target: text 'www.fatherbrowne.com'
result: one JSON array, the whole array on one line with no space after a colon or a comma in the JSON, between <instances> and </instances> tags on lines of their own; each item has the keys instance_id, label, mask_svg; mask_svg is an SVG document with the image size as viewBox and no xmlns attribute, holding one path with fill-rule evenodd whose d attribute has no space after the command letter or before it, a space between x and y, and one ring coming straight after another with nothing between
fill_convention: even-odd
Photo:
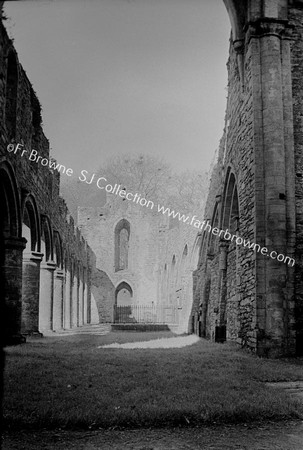
<instances>
[{"instance_id":1,"label":"text 'www.fatherbrowne.com'","mask_svg":"<svg viewBox=\"0 0 303 450\"><path fill-rule=\"evenodd\" d=\"M199 221L196 215L191 216L182 214L162 205L157 204L157 212L177 220L185 224L190 225L202 231L206 231L227 241L233 241L237 244L271 258L292 266L295 264L295 259L280 253L280 254L273 250L271 251L266 247L262 247L258 244L245 239L235 234L231 234L228 229L224 230L211 226L207 220ZM155 210L155 203L151 200L144 198L141 194L129 192L119 184L115 183L114 185L107 183L107 179L102 176L98 176L95 172L88 178L88 171L82 170L78 179L80 181L90 185L94 184L99 189L115 195L144 207ZM53 171L57 171L70 177L74 173L73 169L58 163L52 158L49 159L40 155L39 156L37 151L33 149L30 151L25 148L24 144L20 143L14 144L12 143L7 146L7 151L10 153L18 154L22 157L26 156L31 161L42 166L47 167Z\"/></svg>"}]
</instances>

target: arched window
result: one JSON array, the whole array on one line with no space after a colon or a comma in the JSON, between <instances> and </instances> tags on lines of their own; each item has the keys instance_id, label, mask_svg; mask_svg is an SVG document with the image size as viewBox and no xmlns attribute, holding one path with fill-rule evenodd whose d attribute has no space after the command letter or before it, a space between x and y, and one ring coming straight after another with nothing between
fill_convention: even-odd
<instances>
[{"instance_id":1,"label":"arched window","mask_svg":"<svg viewBox=\"0 0 303 450\"><path fill-rule=\"evenodd\" d=\"M130 231L130 224L126 219L122 219L117 225L115 229L115 271L124 270L128 268L129 245Z\"/></svg>"},{"instance_id":2,"label":"arched window","mask_svg":"<svg viewBox=\"0 0 303 450\"><path fill-rule=\"evenodd\" d=\"M22 236L27 239L26 252L36 251L40 251L40 226L38 213L36 203L34 199L30 194L25 199L23 203L23 213Z\"/></svg>"},{"instance_id":3,"label":"arched window","mask_svg":"<svg viewBox=\"0 0 303 450\"><path fill-rule=\"evenodd\" d=\"M226 178L224 200L224 205L222 225L222 229L228 229L234 232L238 230L239 224L238 225L239 219L239 205L237 189L236 180L234 174L229 169Z\"/></svg>"}]
</instances>

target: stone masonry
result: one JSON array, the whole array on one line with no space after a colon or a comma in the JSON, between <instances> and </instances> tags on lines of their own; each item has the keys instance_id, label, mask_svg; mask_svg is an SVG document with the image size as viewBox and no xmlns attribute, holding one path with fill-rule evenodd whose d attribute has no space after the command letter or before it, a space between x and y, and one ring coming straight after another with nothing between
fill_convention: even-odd
<instances>
[{"instance_id":1,"label":"stone masonry","mask_svg":"<svg viewBox=\"0 0 303 450\"><path fill-rule=\"evenodd\" d=\"M60 175L58 171L50 168L48 162L52 160L49 154L49 143L42 130L41 108L37 97L23 69L18 61L18 56L1 22L0 29L0 125L1 129L0 152L0 188L1 238L0 243L1 265L1 327L4 343L19 342L23 339L22 335L50 332L79 326L91 322L91 279L95 266L95 255L77 229L64 201L59 194ZM33 148L43 163L28 159Z\"/></svg>"},{"instance_id":2,"label":"stone masonry","mask_svg":"<svg viewBox=\"0 0 303 450\"><path fill-rule=\"evenodd\" d=\"M260 355L274 357L302 352L302 167L301 159L302 147L302 86L303 43L302 37L303 1L279 1L259 0L238 2L226 0L225 4L231 20L232 31L228 69L228 94L224 133L221 142L216 166L213 171L205 213L205 218L215 227L228 230L234 234L268 249L276 258L249 249L223 238L214 237L211 233L204 232L198 267L194 274L194 303L192 315L194 329L202 335L218 341L229 340L250 348ZM277 260L277 255L282 255L295 259L296 265Z\"/></svg>"}]
</instances>

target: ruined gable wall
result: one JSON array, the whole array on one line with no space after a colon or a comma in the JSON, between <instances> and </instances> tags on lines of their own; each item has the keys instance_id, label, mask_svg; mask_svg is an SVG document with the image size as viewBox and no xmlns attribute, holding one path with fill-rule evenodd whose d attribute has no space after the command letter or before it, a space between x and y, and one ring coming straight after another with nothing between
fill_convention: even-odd
<instances>
[{"instance_id":1,"label":"ruined gable wall","mask_svg":"<svg viewBox=\"0 0 303 450\"><path fill-rule=\"evenodd\" d=\"M157 217L150 212L146 212L140 205L132 204L128 201L108 196L108 203L102 208L78 207L78 223L81 231L95 252L97 258L96 263L97 269L106 273L113 287L110 291L110 295L106 294L104 290L108 291L108 287L99 285L98 294L96 293L98 303L106 299L106 317L110 316L115 300L115 290L122 281L129 284L133 292L132 304L150 305L157 302L158 247L157 242L158 234ZM115 228L120 219L127 219L130 225L130 232L128 262L128 269L115 271Z\"/></svg>"}]
</instances>

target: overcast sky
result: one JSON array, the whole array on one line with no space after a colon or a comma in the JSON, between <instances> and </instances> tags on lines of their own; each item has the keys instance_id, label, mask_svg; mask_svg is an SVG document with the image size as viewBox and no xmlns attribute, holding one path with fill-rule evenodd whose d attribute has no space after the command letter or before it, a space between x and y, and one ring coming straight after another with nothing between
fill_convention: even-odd
<instances>
[{"instance_id":1,"label":"overcast sky","mask_svg":"<svg viewBox=\"0 0 303 450\"><path fill-rule=\"evenodd\" d=\"M5 23L10 36L14 39L19 58L42 104L44 131L50 142L53 155L57 160L78 172L83 169L95 171L109 154L136 152L163 155L176 171L187 169L207 169L222 134L226 101L227 63L230 28L229 20L222 0L55 0L49 1L17 1L5 2L5 12L9 19Z\"/></svg>"}]
</instances>

